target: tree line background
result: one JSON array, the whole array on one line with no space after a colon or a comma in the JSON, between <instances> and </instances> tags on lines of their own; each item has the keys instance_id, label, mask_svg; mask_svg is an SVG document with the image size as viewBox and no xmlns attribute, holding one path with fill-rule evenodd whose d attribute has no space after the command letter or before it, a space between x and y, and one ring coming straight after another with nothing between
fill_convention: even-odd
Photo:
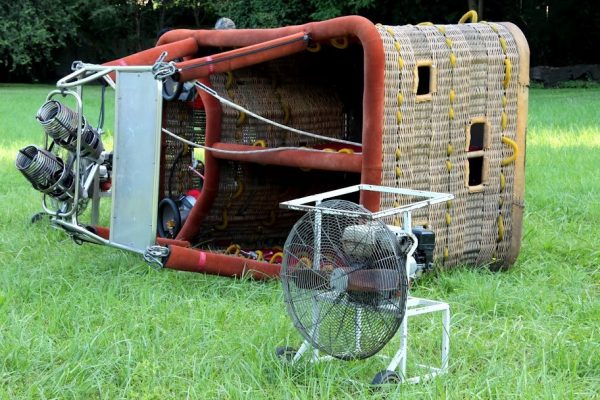
<instances>
[{"instance_id":1,"label":"tree line background","mask_svg":"<svg viewBox=\"0 0 600 400\"><path fill-rule=\"evenodd\" d=\"M437 23L456 23L462 14L469 9L477 9L481 19L492 21L511 21L522 29L529 41L532 66L543 65L560 66L576 64L600 64L600 0L429 0L216 0L212 1L180 0L0 0L0 81L9 82L51 81L69 72L71 61L103 62L153 46L161 28L180 28L211 29L218 17L225 16L234 20L238 28L275 27L331 18L343 15L360 14L376 22L393 25L410 24L426 21Z\"/></svg>"}]
</instances>

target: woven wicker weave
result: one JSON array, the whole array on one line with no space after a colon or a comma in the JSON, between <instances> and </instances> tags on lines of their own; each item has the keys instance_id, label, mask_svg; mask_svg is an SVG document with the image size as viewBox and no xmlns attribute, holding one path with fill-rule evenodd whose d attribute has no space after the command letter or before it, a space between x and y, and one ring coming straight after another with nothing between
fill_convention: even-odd
<instances>
[{"instance_id":1,"label":"woven wicker weave","mask_svg":"<svg viewBox=\"0 0 600 400\"><path fill-rule=\"evenodd\" d=\"M437 235L436 260L449 266L460 264L486 264L506 257L511 243L511 207L514 184L514 163L501 167L501 161L511 155L512 150L502 143L502 135L514 140L516 136L517 100L518 48L512 36L503 25L479 23L441 26L378 26L386 53L383 176L382 185L454 193L455 199L448 204L414 212L415 224L428 225ZM487 173L482 190L473 192L465 184L467 161L467 129L474 118L480 118L489 124L489 147L483 150ZM417 64L429 64L434 65L435 85L428 99L422 100L415 92L415 69ZM401 200L390 195L382 197L381 208L390 208ZM504 87L506 75L505 58L511 61L513 79ZM499 234L498 219L502 215L504 231ZM507 185L501 191L500 180L501 172ZM503 113L507 118L506 126L502 127ZM399 220L387 222L399 224Z\"/></svg>"},{"instance_id":2,"label":"woven wicker weave","mask_svg":"<svg viewBox=\"0 0 600 400\"><path fill-rule=\"evenodd\" d=\"M182 143L167 135L163 135L163 139L161 163L161 192L164 197L169 195L169 189L176 196L184 193L188 190L194 188L200 188L202 184L199 176L190 172L188 167L192 165L192 150ZM186 139L197 143L204 144L204 130L206 123L204 110L194 108L188 103L176 101L174 102L165 102L163 113L163 126L172 132Z\"/></svg>"},{"instance_id":3,"label":"woven wicker weave","mask_svg":"<svg viewBox=\"0 0 600 400\"><path fill-rule=\"evenodd\" d=\"M213 206L204 221L196 242L208 244L213 250L234 243L251 248L260 248L264 246L282 245L291 227L298 217L297 212L279 209L279 202L360 182L358 177L340 177L335 174L286 168L277 168L232 161L221 161L218 193ZM330 137L343 138L346 132L346 118L343 105L336 91L312 75L316 58L311 53L287 59L274 61L252 68L211 76L211 85L219 93L230 100L269 119L292 126L296 128ZM222 107L221 142L265 147L294 146L312 147L328 143L321 140L296 135L242 114L233 108ZM193 131L192 115L180 101L167 105L165 127L190 139ZM173 186L180 192L187 190L185 186L192 174L182 166L190 164L186 161L178 163ZM167 145L163 165L163 176L166 183L169 175L168 169L180 148L166 135ZM176 111L180 113L178 118L168 118Z\"/></svg>"}]
</instances>

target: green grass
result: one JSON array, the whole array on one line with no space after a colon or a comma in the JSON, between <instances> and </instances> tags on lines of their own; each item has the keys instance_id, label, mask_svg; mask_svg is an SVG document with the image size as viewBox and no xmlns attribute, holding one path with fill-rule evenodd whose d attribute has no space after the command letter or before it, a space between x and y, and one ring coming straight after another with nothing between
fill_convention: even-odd
<instances>
[{"instance_id":1,"label":"green grass","mask_svg":"<svg viewBox=\"0 0 600 400\"><path fill-rule=\"evenodd\" d=\"M403 385L372 392L367 382L386 365L376 357L361 362L284 365L274 357L274 347L301 341L285 311L278 282L260 283L173 271L154 271L137 257L117 250L90 245L78 246L45 223L29 225L29 217L40 209L40 197L13 167L16 150L29 143L41 143L42 133L33 116L51 87L0 85L0 348L0 398L106 398L158 399L173 398L291 399L342 398L557 398L599 398L600 388L600 223L600 89L531 90L527 159L526 209L522 250L518 262L510 271L501 273L463 269L440 272L420 280L413 294L447 300L453 309L450 374L422 385ZM425 318L412 333L413 357L432 358L438 341L431 323ZM86 113L92 122L97 118L98 90L91 91ZM394 340L384 351L390 354L398 343Z\"/></svg>"}]
</instances>

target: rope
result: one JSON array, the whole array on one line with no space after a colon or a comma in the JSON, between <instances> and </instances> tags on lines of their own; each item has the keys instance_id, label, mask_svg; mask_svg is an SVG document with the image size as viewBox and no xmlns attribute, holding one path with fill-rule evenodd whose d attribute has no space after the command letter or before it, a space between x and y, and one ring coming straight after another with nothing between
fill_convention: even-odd
<instances>
[{"instance_id":1,"label":"rope","mask_svg":"<svg viewBox=\"0 0 600 400\"><path fill-rule=\"evenodd\" d=\"M297 129L275 122L259 115L245 108L222 97L214 90L199 82L195 82L195 86L217 99L221 103L253 117L259 120L277 127L284 130L301 135L322 140L361 147L361 143L354 142L341 139L333 138Z\"/></svg>"}]
</instances>

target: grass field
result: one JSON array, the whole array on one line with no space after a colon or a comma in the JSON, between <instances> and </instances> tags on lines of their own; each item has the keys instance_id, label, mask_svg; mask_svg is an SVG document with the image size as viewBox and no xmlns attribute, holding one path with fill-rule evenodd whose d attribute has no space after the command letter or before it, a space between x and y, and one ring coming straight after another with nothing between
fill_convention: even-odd
<instances>
[{"instance_id":1,"label":"grass field","mask_svg":"<svg viewBox=\"0 0 600 400\"><path fill-rule=\"evenodd\" d=\"M137 257L117 250L90 245L78 246L63 234L44 223L29 225L29 218L40 209L40 198L13 166L17 149L30 143L41 143L42 132L33 117L50 87L0 85L0 398L127 398L138 399L201 398L262 399L395 398L433 399L508 398L600 399L600 89L531 90L527 158L526 209L521 256L512 270L500 274L464 268L440 273L421 279L412 294L449 301L453 310L450 374L425 384L394 386L373 392L368 385L374 374L386 366L377 356L361 362L284 365L273 355L275 346L300 344L300 338L286 314L278 281L260 283L172 271L154 271ZM433 358L438 336L427 319L412 332L413 357ZM97 116L98 91L91 94L87 115L93 122ZM398 342L394 340L384 351L390 354Z\"/></svg>"}]
</instances>

